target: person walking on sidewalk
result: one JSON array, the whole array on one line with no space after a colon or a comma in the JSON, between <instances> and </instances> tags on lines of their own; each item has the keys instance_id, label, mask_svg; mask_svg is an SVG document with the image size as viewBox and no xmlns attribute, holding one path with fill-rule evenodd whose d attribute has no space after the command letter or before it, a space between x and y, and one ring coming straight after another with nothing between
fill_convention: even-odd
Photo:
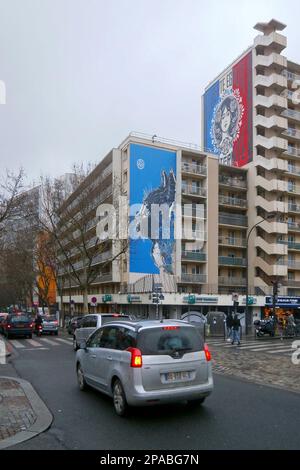
<instances>
[{"instance_id":1,"label":"person walking on sidewalk","mask_svg":"<svg viewBox=\"0 0 300 470\"><path fill-rule=\"evenodd\" d=\"M237 340L237 344L240 345L240 329L241 325L240 320L237 314L235 314L233 318L232 325L232 340L231 344L233 345Z\"/></svg>"},{"instance_id":2,"label":"person walking on sidewalk","mask_svg":"<svg viewBox=\"0 0 300 470\"><path fill-rule=\"evenodd\" d=\"M229 312L226 318L226 323L227 337L227 341L232 341L232 335L233 317L232 312Z\"/></svg>"}]
</instances>

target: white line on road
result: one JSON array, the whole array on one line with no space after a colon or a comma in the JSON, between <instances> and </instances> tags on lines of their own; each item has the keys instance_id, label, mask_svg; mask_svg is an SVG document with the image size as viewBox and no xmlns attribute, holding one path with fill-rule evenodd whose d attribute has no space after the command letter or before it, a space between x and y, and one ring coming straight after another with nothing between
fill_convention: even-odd
<instances>
[{"instance_id":1,"label":"white line on road","mask_svg":"<svg viewBox=\"0 0 300 470\"><path fill-rule=\"evenodd\" d=\"M50 348L44 347L35 348L37 347L33 348L27 348L23 350L26 351L37 351L46 350L50 350Z\"/></svg>"},{"instance_id":2,"label":"white line on road","mask_svg":"<svg viewBox=\"0 0 300 470\"><path fill-rule=\"evenodd\" d=\"M292 351L293 348L292 347L288 347L284 349L278 349L274 351L266 351L270 354L273 354L281 352L287 352Z\"/></svg>"},{"instance_id":3,"label":"white line on road","mask_svg":"<svg viewBox=\"0 0 300 470\"><path fill-rule=\"evenodd\" d=\"M275 344L271 345L261 345L243 346L239 346L239 349L252 349L253 351L257 351L265 349L281 348L284 346L281 344Z\"/></svg>"},{"instance_id":4,"label":"white line on road","mask_svg":"<svg viewBox=\"0 0 300 470\"><path fill-rule=\"evenodd\" d=\"M72 344L72 340L68 340L60 338L56 338L55 341L63 342L64 343L70 345Z\"/></svg>"},{"instance_id":5,"label":"white line on road","mask_svg":"<svg viewBox=\"0 0 300 470\"><path fill-rule=\"evenodd\" d=\"M60 345L56 342L52 340L44 338L40 338L40 340L41 342L56 346L58 346Z\"/></svg>"},{"instance_id":6,"label":"white line on road","mask_svg":"<svg viewBox=\"0 0 300 470\"><path fill-rule=\"evenodd\" d=\"M33 346L36 347L40 347L41 345L40 343L34 340L30 339L26 340Z\"/></svg>"},{"instance_id":7,"label":"white line on road","mask_svg":"<svg viewBox=\"0 0 300 470\"><path fill-rule=\"evenodd\" d=\"M23 344L16 340L10 340L9 343L14 347L18 349L19 348L25 348L25 346Z\"/></svg>"}]
</instances>

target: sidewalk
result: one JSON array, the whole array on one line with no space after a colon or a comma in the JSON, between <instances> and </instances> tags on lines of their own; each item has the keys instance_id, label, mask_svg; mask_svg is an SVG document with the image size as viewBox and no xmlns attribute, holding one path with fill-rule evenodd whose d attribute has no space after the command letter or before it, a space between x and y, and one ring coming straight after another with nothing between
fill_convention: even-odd
<instances>
[{"instance_id":1,"label":"sidewalk","mask_svg":"<svg viewBox=\"0 0 300 470\"><path fill-rule=\"evenodd\" d=\"M53 417L46 406L42 401L33 388L30 383L17 377L14 369L10 364L0 365L0 450L32 438L44 431L51 425Z\"/></svg>"}]
</instances>

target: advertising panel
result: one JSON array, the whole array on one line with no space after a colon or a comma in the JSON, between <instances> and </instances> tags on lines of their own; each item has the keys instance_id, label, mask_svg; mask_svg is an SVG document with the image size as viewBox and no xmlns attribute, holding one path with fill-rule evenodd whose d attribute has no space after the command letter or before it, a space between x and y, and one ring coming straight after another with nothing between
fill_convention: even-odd
<instances>
[{"instance_id":1,"label":"advertising panel","mask_svg":"<svg viewBox=\"0 0 300 470\"><path fill-rule=\"evenodd\" d=\"M220 162L227 165L241 167L253 160L253 106L252 51L251 51L223 75L220 79L207 89L204 95L204 144L205 150L219 156Z\"/></svg>"},{"instance_id":2,"label":"advertising panel","mask_svg":"<svg viewBox=\"0 0 300 470\"><path fill-rule=\"evenodd\" d=\"M130 149L130 246L129 253L130 257L129 270L132 273L159 274L174 274L175 243L174 238L174 216L176 192L176 152L143 145L131 144ZM157 207L163 207L165 212L157 214ZM146 224L149 230L143 230Z\"/></svg>"}]
</instances>

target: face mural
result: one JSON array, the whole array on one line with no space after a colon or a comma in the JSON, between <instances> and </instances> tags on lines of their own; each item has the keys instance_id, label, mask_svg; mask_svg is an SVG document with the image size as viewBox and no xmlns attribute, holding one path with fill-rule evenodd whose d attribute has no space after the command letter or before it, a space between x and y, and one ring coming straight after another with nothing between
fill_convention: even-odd
<instances>
[{"instance_id":1,"label":"face mural","mask_svg":"<svg viewBox=\"0 0 300 470\"><path fill-rule=\"evenodd\" d=\"M130 272L134 273L155 274L174 274L175 241L174 236L174 211L176 192L176 153L157 148L131 144L130 151ZM163 208L163 212L158 212L158 207Z\"/></svg>"},{"instance_id":2,"label":"face mural","mask_svg":"<svg viewBox=\"0 0 300 470\"><path fill-rule=\"evenodd\" d=\"M220 162L224 164L240 167L248 163L252 160L252 82L252 51L229 70L226 72L222 78L209 87L204 96L204 142L205 150L219 156Z\"/></svg>"}]
</instances>

